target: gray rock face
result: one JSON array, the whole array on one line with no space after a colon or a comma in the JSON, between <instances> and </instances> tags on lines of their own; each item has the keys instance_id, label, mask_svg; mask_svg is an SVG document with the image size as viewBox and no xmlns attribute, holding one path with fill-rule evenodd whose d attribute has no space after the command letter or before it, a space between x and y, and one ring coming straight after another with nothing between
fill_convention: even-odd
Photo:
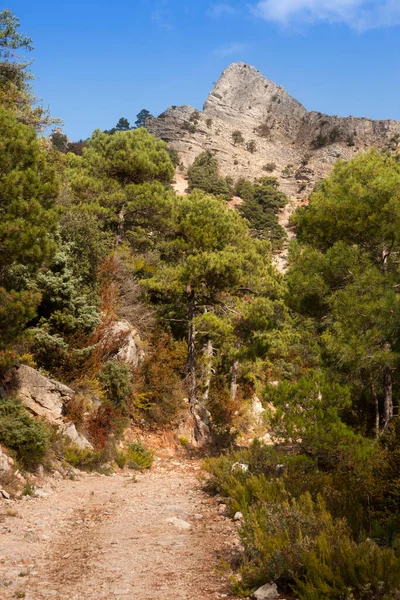
<instances>
[{"instance_id":1,"label":"gray rock face","mask_svg":"<svg viewBox=\"0 0 400 600\"><path fill-rule=\"evenodd\" d=\"M141 348L141 340L138 332L126 319L113 323L106 333L102 341L103 345L113 348L115 352L115 358L124 362L134 367L138 367L144 356L144 352Z\"/></svg>"},{"instance_id":2,"label":"gray rock face","mask_svg":"<svg viewBox=\"0 0 400 600\"><path fill-rule=\"evenodd\" d=\"M75 392L69 387L58 382L45 377L36 370L28 366L20 365L16 372L16 376L18 387L18 396L22 404L32 412L36 416L45 418L49 423L59 425L63 423L62 413L64 404L71 400Z\"/></svg>"},{"instance_id":3,"label":"gray rock face","mask_svg":"<svg viewBox=\"0 0 400 600\"><path fill-rule=\"evenodd\" d=\"M93 450L92 444L81 434L77 430L75 425L71 423L67 423L62 425L61 424L59 431L64 435L70 439L76 447L77 446L80 450L86 449Z\"/></svg>"},{"instance_id":4,"label":"gray rock face","mask_svg":"<svg viewBox=\"0 0 400 600\"><path fill-rule=\"evenodd\" d=\"M296 140L300 126L307 113L306 109L286 92L284 88L263 77L257 69L244 63L234 63L224 70L220 78L215 85L204 105L204 112L211 116L230 120L239 128L247 123L247 127L254 127L254 123L266 124L272 129L279 117L279 127L277 131L280 137L292 142Z\"/></svg>"},{"instance_id":5,"label":"gray rock face","mask_svg":"<svg viewBox=\"0 0 400 600\"><path fill-rule=\"evenodd\" d=\"M58 427L59 432L67 437L80 449L93 449L93 447L87 439L77 431L75 425L64 421L63 416L65 406L73 397L75 393L72 389L65 385L46 377L36 370L26 365L20 365L15 372L18 398L25 407L36 416L43 418L49 423Z\"/></svg>"},{"instance_id":6,"label":"gray rock face","mask_svg":"<svg viewBox=\"0 0 400 600\"><path fill-rule=\"evenodd\" d=\"M0 448L0 473L3 472L8 472L11 470L14 463L13 459L10 457Z\"/></svg>"},{"instance_id":7,"label":"gray rock face","mask_svg":"<svg viewBox=\"0 0 400 600\"><path fill-rule=\"evenodd\" d=\"M256 591L253 596L256 600L276 600L279 596L278 592L277 587L275 584L265 584Z\"/></svg>"},{"instance_id":8,"label":"gray rock face","mask_svg":"<svg viewBox=\"0 0 400 600\"><path fill-rule=\"evenodd\" d=\"M363 118L330 116L315 112L309 112L282 87L265 78L258 70L244 63L235 63L226 68L207 98L202 113L187 105L169 108L157 118L148 118L146 125L150 132L163 139L178 151L183 165L183 170L192 164L196 156L206 150L213 152L218 159L221 174L236 179L243 177L251 179L267 175L277 177L283 190L292 200L294 206L305 200L317 181L328 175L334 164L340 158L347 160L356 153L374 146L381 149L398 145L400 141L400 123L392 120L379 121ZM235 144L231 134L239 129L245 142ZM282 215L281 223L286 225L291 209L290 205ZM247 149L247 142L254 140L257 149L252 153Z\"/></svg>"}]
</instances>

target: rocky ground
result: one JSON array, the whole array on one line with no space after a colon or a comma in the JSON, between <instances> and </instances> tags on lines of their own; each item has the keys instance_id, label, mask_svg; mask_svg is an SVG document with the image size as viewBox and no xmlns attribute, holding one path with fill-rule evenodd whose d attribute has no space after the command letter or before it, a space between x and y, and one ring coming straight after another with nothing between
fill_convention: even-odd
<instances>
[{"instance_id":1,"label":"rocky ground","mask_svg":"<svg viewBox=\"0 0 400 600\"><path fill-rule=\"evenodd\" d=\"M55 599L60 600L207 600L230 597L226 581L215 568L222 559L229 557L238 545L235 522L221 514L221 506L203 492L198 476L201 468L197 460L157 459L151 471L134 475L130 473L108 476L80 474L74 480L58 479L44 480L37 497L26 496L20 501L0 500L0 599L25 598L29 600Z\"/></svg>"}]
</instances>

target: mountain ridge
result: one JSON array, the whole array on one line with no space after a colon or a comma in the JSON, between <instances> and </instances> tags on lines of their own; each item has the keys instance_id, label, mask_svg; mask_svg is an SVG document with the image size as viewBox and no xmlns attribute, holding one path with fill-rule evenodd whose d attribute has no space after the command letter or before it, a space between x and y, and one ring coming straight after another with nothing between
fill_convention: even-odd
<instances>
[{"instance_id":1,"label":"mountain ridge","mask_svg":"<svg viewBox=\"0 0 400 600\"><path fill-rule=\"evenodd\" d=\"M237 178L242 177L253 179L268 173L278 178L282 189L296 205L305 200L318 180L327 176L338 159L348 160L357 153L372 147L395 150L400 142L400 122L393 120L375 120L363 117L327 115L316 111L309 111L296 99L289 95L285 88L267 79L254 67L241 62L231 64L224 70L205 101L203 111L199 111L188 105L168 107L158 118L152 117L145 122L149 131L169 143L179 154L181 161L181 172L185 171L199 153L209 150L217 156L222 175ZM235 143L233 139L233 131L240 131L244 141Z\"/></svg>"}]
</instances>

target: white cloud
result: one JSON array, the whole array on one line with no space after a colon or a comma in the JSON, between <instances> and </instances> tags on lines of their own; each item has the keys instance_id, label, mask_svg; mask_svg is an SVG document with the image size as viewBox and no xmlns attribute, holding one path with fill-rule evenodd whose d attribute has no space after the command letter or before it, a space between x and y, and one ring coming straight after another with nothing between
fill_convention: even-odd
<instances>
[{"instance_id":1,"label":"white cloud","mask_svg":"<svg viewBox=\"0 0 400 600\"><path fill-rule=\"evenodd\" d=\"M400 0L260 0L254 7L253 12L266 20L286 25L301 23L312 23L321 21L343 23L359 31L380 27L400 25Z\"/></svg>"},{"instance_id":2,"label":"white cloud","mask_svg":"<svg viewBox=\"0 0 400 600\"><path fill-rule=\"evenodd\" d=\"M215 56L222 57L226 57L242 53L248 49L250 45L243 43L233 42L220 47L215 49L213 53Z\"/></svg>"},{"instance_id":3,"label":"white cloud","mask_svg":"<svg viewBox=\"0 0 400 600\"><path fill-rule=\"evenodd\" d=\"M170 11L168 7L168 3L167 0L158 0L155 5L151 13L151 21L160 27L169 30L173 28L170 21L171 15Z\"/></svg>"},{"instance_id":4,"label":"white cloud","mask_svg":"<svg viewBox=\"0 0 400 600\"><path fill-rule=\"evenodd\" d=\"M231 16L237 14L237 9L232 6L231 4L223 2L223 3L212 4L209 8L207 12L208 15L213 18L219 18L225 16Z\"/></svg>"}]
</instances>

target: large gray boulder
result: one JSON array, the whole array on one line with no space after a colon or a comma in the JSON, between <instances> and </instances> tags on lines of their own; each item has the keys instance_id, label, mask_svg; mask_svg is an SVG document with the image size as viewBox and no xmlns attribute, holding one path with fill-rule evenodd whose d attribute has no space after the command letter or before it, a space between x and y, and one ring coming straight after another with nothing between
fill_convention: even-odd
<instances>
[{"instance_id":1,"label":"large gray boulder","mask_svg":"<svg viewBox=\"0 0 400 600\"><path fill-rule=\"evenodd\" d=\"M75 393L72 389L65 385L46 377L36 370L31 367L24 365L20 365L15 371L18 397L23 405L31 411L35 416L42 417L51 424L60 425L64 423L63 418L63 408L73 397Z\"/></svg>"}]
</instances>

